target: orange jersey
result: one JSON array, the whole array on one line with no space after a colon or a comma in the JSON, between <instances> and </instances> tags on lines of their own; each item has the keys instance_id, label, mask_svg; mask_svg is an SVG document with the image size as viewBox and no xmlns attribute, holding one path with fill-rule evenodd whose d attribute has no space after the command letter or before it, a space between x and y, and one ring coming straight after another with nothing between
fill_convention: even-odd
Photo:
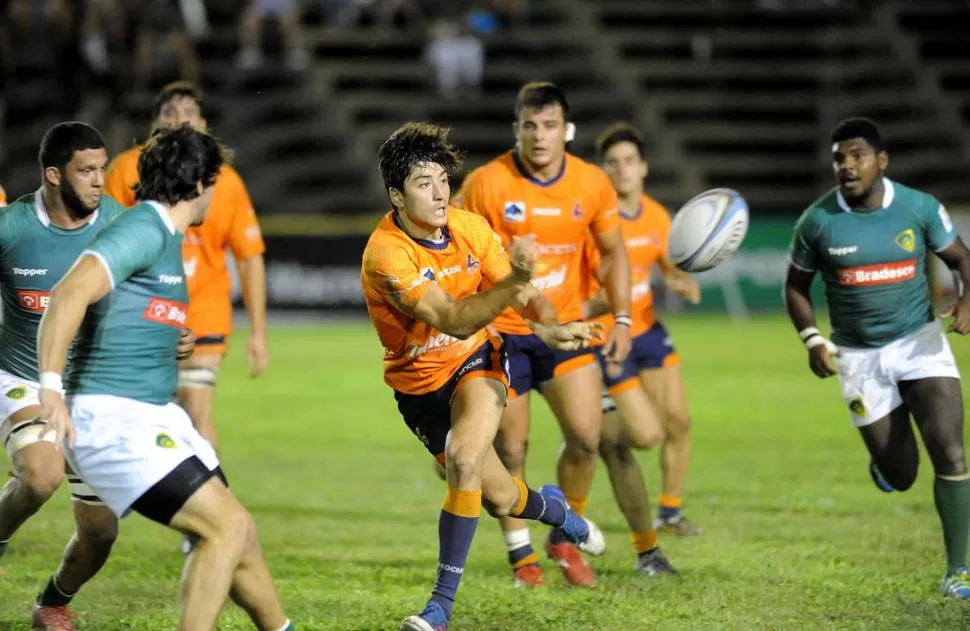
<instances>
[{"instance_id":1,"label":"orange jersey","mask_svg":"<svg viewBox=\"0 0 970 631\"><path fill-rule=\"evenodd\" d=\"M412 239L399 225L394 210L387 214L372 234L364 250L361 281L369 314L385 350L384 367L385 382L395 390L407 394L426 394L445 385L466 359L489 338L484 329L463 341L441 332L408 314L435 283L455 301L476 294L482 286L499 283L510 274L511 268L501 240L481 217L450 207L445 241L440 243Z\"/></svg>"},{"instance_id":2,"label":"orange jersey","mask_svg":"<svg viewBox=\"0 0 970 631\"><path fill-rule=\"evenodd\" d=\"M190 304L187 324L199 337L216 334L227 335L231 330L231 278L226 261L226 250L231 251L236 261L263 254L265 246L252 202L237 170L225 164L217 177L210 206L204 223L200 226L188 228L183 243L183 257L189 292ZM126 207L135 204L133 186L138 182L137 163L142 147L136 147L117 156L110 166L107 174L105 186L107 193Z\"/></svg>"},{"instance_id":3,"label":"orange jersey","mask_svg":"<svg viewBox=\"0 0 970 631\"><path fill-rule=\"evenodd\" d=\"M0 207L6 206L8 202L6 193L2 186L0 186Z\"/></svg>"},{"instance_id":4,"label":"orange jersey","mask_svg":"<svg viewBox=\"0 0 970 631\"><path fill-rule=\"evenodd\" d=\"M528 175L516 152L510 151L469 174L456 198L456 205L483 216L507 246L513 236L535 234L540 250L540 256L532 283L548 298L563 323L578 320L582 317L584 274L582 266L583 246L588 234L602 235L612 232L618 227L616 195L605 173L600 168L567 153L561 173L548 183L542 183ZM508 309L495 320L494 325L500 332L519 335L532 333L525 322L513 309Z\"/></svg>"},{"instance_id":5,"label":"orange jersey","mask_svg":"<svg viewBox=\"0 0 970 631\"><path fill-rule=\"evenodd\" d=\"M639 213L634 217L628 218L620 214L620 227L630 261L632 289L631 295L632 305L631 313L632 321L631 335L635 337L649 330L656 321L651 283L653 268L666 252L671 223L670 217L663 205L645 194L641 198ZM599 266L599 253L594 242L588 238L584 257L587 280L585 296L589 297L598 292L599 288L596 272ZM613 316L608 314L593 320L603 323L608 331L613 325Z\"/></svg>"}]
</instances>

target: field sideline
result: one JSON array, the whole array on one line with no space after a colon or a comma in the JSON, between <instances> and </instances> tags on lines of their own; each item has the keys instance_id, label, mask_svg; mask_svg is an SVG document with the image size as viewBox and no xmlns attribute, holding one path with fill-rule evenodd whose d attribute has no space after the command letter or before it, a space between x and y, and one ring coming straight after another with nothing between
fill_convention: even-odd
<instances>
[{"instance_id":1,"label":"field sideline","mask_svg":"<svg viewBox=\"0 0 970 631\"><path fill-rule=\"evenodd\" d=\"M545 560L547 587L532 591L513 590L498 525L484 515L466 570L451 629L496 631L678 629L967 629L970 610L940 597L938 586L944 567L941 534L932 504L931 469L924 453L919 482L907 494L887 495L877 492L867 476L865 451L849 422L834 380L823 383L810 374L796 336L782 317L759 318L735 326L722 318L681 316L667 321L683 358L694 418L695 448L684 509L707 533L695 540L660 540L681 576L657 579L635 575L629 537L601 466L587 512L607 532L609 551L594 563L601 581L594 590L567 589L554 565ZM290 616L300 631L396 629L401 619L425 605L435 568L437 516L444 491L421 444L406 429L380 376L381 352L368 324L363 322L275 329L271 336L273 362L267 375L254 383L245 376L240 334L220 384L217 407L224 467L238 495L255 515L263 544ZM182 559L177 535L136 516L125 519L112 560L75 601L80 630L173 629ZM28 629L31 601L53 570L72 528L65 487L13 540L0 581L0 631ZM537 401L528 477L534 485L552 481L559 434L545 406ZM251 629L246 618L230 604L219 629ZM653 494L659 479L655 453L640 455ZM970 368L970 340L952 340L963 370ZM532 541L541 545L546 528L535 527Z\"/></svg>"}]
</instances>

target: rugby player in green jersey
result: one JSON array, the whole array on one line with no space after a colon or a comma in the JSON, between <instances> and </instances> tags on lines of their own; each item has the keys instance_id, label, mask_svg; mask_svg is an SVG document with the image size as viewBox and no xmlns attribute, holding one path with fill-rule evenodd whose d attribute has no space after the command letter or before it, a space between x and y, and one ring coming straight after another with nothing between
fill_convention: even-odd
<instances>
[{"instance_id":1,"label":"rugby player in green jersey","mask_svg":"<svg viewBox=\"0 0 970 631\"><path fill-rule=\"evenodd\" d=\"M227 596L231 595L262 631L291 631L261 551L251 516L229 491L214 449L196 430L184 410L175 404L177 363L174 351L186 316L188 296L182 260L182 239L187 228L203 222L217 174L225 161L223 147L209 135L184 127L159 133L149 140L138 162L137 205L125 212L95 238L65 277L52 290L47 311L38 332L39 385L43 415L55 429L71 467L120 519L132 511L195 538L196 543L187 559L182 585L179 631L208 631L215 626ZM64 377L68 349L76 335L70 365Z\"/></svg>"},{"instance_id":2,"label":"rugby player in green jersey","mask_svg":"<svg viewBox=\"0 0 970 631\"><path fill-rule=\"evenodd\" d=\"M810 206L803 214L795 229L785 288L786 307L791 320L808 350L810 369L822 379L838 373L843 400L870 454L869 472L876 485L885 492L904 491L913 486L920 456L910 417L920 432L934 471L934 500L942 526L947 562L941 590L946 597L970 600L970 574L966 568L970 539L970 481L964 451L964 414L959 372L942 325L934 314L926 274L927 256L932 252L962 277L964 287L970 287L970 255L942 204L932 196L884 177L889 161L879 129L868 119L843 120L831 135L833 164L837 186ZM830 342L818 331L809 290L816 272L822 276L832 332ZM964 335L970 332L970 294L942 314L954 318L947 331Z\"/></svg>"}]
</instances>

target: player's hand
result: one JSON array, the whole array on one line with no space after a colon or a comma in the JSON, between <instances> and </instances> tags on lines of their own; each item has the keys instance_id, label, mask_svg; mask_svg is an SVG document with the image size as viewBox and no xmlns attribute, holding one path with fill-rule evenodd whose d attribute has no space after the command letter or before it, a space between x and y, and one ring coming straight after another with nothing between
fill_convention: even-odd
<instances>
[{"instance_id":1,"label":"player's hand","mask_svg":"<svg viewBox=\"0 0 970 631\"><path fill-rule=\"evenodd\" d=\"M75 438L73 425L65 402L61 392L42 387L39 392L39 396L41 407L41 418L46 421L47 425L41 435L42 439L50 432L55 432L54 448L60 450L64 439L67 439L69 447L73 447Z\"/></svg>"},{"instance_id":2,"label":"player's hand","mask_svg":"<svg viewBox=\"0 0 970 631\"><path fill-rule=\"evenodd\" d=\"M267 341L265 333L260 333L254 332L250 334L247 344L247 362L250 369L250 376L253 378L260 376L267 368L270 360Z\"/></svg>"},{"instance_id":3,"label":"player's hand","mask_svg":"<svg viewBox=\"0 0 970 631\"><path fill-rule=\"evenodd\" d=\"M195 335L190 329L183 327L181 330L181 335L176 350L176 356L178 361L182 361L191 357L194 352L197 339Z\"/></svg>"},{"instance_id":4,"label":"player's hand","mask_svg":"<svg viewBox=\"0 0 970 631\"><path fill-rule=\"evenodd\" d=\"M614 326L608 337L603 349L603 355L609 364L622 365L630 353L632 346L630 327L626 326Z\"/></svg>"},{"instance_id":5,"label":"player's hand","mask_svg":"<svg viewBox=\"0 0 970 631\"><path fill-rule=\"evenodd\" d=\"M512 270L512 277L514 281L522 283L530 282L535 269L535 265L539 257L539 249L535 239L535 235L528 235L523 237L513 237L509 251L509 258Z\"/></svg>"},{"instance_id":6,"label":"player's hand","mask_svg":"<svg viewBox=\"0 0 970 631\"><path fill-rule=\"evenodd\" d=\"M681 274L672 274L669 278L665 278L665 282L668 287L690 304L699 304L701 299L701 291L699 286L695 280L687 273Z\"/></svg>"},{"instance_id":7,"label":"player's hand","mask_svg":"<svg viewBox=\"0 0 970 631\"><path fill-rule=\"evenodd\" d=\"M837 370L830 347L830 342L825 342L812 347L809 351L809 364L811 369L815 375L822 379L830 377L837 374Z\"/></svg>"},{"instance_id":8,"label":"player's hand","mask_svg":"<svg viewBox=\"0 0 970 631\"><path fill-rule=\"evenodd\" d=\"M545 326L536 322L526 321L538 338L549 347L559 350L570 351L588 348L593 340L602 338L603 325L599 323L577 322L553 326Z\"/></svg>"},{"instance_id":9,"label":"player's hand","mask_svg":"<svg viewBox=\"0 0 970 631\"><path fill-rule=\"evenodd\" d=\"M970 333L970 300L961 299L961 300L952 305L943 311L942 317L947 318L952 316L954 318L946 332L954 332L963 335Z\"/></svg>"}]
</instances>

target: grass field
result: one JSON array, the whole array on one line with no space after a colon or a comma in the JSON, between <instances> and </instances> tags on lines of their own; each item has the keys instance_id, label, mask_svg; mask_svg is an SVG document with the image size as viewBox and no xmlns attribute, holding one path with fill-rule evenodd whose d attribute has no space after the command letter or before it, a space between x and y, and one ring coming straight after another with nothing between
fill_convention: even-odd
<instances>
[{"instance_id":1,"label":"grass field","mask_svg":"<svg viewBox=\"0 0 970 631\"><path fill-rule=\"evenodd\" d=\"M683 317L667 322L682 355L694 416L695 451L686 500L686 513L707 530L700 539L661 541L681 576L651 579L634 573L628 534L601 467L587 511L604 529L611 548L594 563L601 581L594 590L569 589L551 564L546 562L547 587L531 591L513 590L497 524L483 516L466 571L451 629L496 631L678 629L966 629L969 610L939 597L938 585L944 566L940 531L932 504L931 471L925 458L919 482L905 495L877 493L866 473L864 448L850 425L834 381L822 383L810 374L797 338L782 318L758 319L737 326L720 319ZM224 466L238 495L255 515L265 549L290 616L300 630L393 630L402 618L424 606L435 568L437 515L444 491L421 444L408 433L380 376L380 350L366 323L275 330L271 337L273 364L264 379L246 379L238 341L219 387L217 413ZM177 616L177 588L182 562L178 537L136 515L125 520L112 560L75 601L81 630L172 629ZM64 488L13 541L0 582L0 629L27 629L32 599L54 568L72 527ZM559 433L543 403L538 400L528 472L534 485L552 480ZM235 606L226 607L219 629L249 629L249 623ZM656 453L641 455L652 491L658 483ZM970 340L953 341L962 367L970 366ZM534 543L545 537L545 528L535 527Z\"/></svg>"}]
</instances>

